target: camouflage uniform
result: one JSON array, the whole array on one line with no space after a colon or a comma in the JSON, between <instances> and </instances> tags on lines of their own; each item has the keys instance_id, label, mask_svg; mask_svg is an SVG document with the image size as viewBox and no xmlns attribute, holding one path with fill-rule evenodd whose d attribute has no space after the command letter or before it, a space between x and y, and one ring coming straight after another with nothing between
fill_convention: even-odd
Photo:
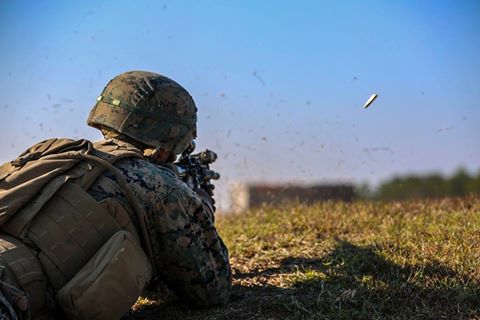
<instances>
[{"instance_id":1,"label":"camouflage uniform","mask_svg":"<svg viewBox=\"0 0 480 320\"><path fill-rule=\"evenodd\" d=\"M146 213L149 232L155 261L152 261L159 277L180 297L198 306L208 306L226 303L231 285L231 273L227 249L218 234L214 226L214 217L210 207L206 200L201 199L198 195L179 179L170 165L155 164L142 159L131 158L120 161L116 165L124 177ZM116 180L115 176L110 173L106 173L89 189L89 193L99 202L107 198L116 198L128 209L129 204ZM137 220L131 208L128 210L133 221Z\"/></svg>"},{"instance_id":2,"label":"camouflage uniform","mask_svg":"<svg viewBox=\"0 0 480 320\"><path fill-rule=\"evenodd\" d=\"M15 160L0 166L0 226L5 233L0 233L0 318L26 319L31 301L37 313L33 318L43 319L47 307L51 309L56 302L70 319L111 319L126 311L137 295L151 276L162 281L183 300L195 305L204 307L226 303L232 282L227 249L215 229L212 199L193 190L178 178L171 158L185 150L196 135L196 107L192 98L184 88L169 78L154 73L137 71L120 74L106 86L89 116L88 124L101 130L107 139L95 144L85 140L50 139L35 145ZM110 307L107 301L111 299L101 283L105 284L118 293L119 300ZM169 154L169 160L162 160L162 154ZM26 270L34 277L24 278ZM100 307L102 299L107 303Z\"/></svg>"}]
</instances>

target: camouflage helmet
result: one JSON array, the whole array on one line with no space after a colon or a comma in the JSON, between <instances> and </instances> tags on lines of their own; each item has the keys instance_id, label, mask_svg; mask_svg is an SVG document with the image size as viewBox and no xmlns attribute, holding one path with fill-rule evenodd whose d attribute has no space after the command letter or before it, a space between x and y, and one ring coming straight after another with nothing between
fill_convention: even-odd
<instances>
[{"instance_id":1,"label":"camouflage helmet","mask_svg":"<svg viewBox=\"0 0 480 320\"><path fill-rule=\"evenodd\" d=\"M176 154L182 153L196 136L196 107L192 97L181 85L167 77L155 73L140 71L131 71L119 75L111 80L100 95L87 120L88 125L99 129L118 133L152 148L165 148Z\"/></svg>"}]
</instances>

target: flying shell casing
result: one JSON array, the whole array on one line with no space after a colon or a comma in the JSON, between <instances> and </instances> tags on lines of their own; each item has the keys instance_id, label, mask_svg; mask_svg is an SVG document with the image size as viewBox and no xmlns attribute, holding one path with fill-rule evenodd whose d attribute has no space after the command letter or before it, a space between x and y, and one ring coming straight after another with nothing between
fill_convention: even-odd
<instances>
[{"instance_id":1,"label":"flying shell casing","mask_svg":"<svg viewBox=\"0 0 480 320\"><path fill-rule=\"evenodd\" d=\"M378 95L374 93L374 94L371 95L364 105L364 107L365 109L369 107L378 96Z\"/></svg>"}]
</instances>

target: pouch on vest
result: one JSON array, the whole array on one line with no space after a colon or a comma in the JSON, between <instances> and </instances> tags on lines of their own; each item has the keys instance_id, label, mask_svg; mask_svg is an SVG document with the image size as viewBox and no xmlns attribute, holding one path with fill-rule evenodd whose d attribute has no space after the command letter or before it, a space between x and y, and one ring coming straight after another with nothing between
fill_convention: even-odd
<instances>
[{"instance_id":1,"label":"pouch on vest","mask_svg":"<svg viewBox=\"0 0 480 320\"><path fill-rule=\"evenodd\" d=\"M59 290L56 299L69 319L81 320L86 319L108 320L113 319L119 319L135 302L152 275L152 270L147 257L135 238L128 232L122 230L113 235L80 271L63 287Z\"/></svg>"},{"instance_id":2,"label":"pouch on vest","mask_svg":"<svg viewBox=\"0 0 480 320\"><path fill-rule=\"evenodd\" d=\"M58 289L66 284L115 233L120 230L120 226L110 214L105 207L101 205L76 183L66 182L55 194L39 212L30 224L25 238L40 249L39 258L48 279L54 289Z\"/></svg>"}]
</instances>

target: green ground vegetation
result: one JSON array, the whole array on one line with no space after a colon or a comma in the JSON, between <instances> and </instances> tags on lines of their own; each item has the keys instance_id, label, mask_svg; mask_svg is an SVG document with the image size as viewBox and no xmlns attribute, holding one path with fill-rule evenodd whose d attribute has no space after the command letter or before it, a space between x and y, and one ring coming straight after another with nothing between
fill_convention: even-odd
<instances>
[{"instance_id":1,"label":"green ground vegetation","mask_svg":"<svg viewBox=\"0 0 480 320\"><path fill-rule=\"evenodd\" d=\"M369 202L339 203L327 202L309 206L299 204L279 209L262 209L239 215L218 216L217 227L229 248L234 275L234 284L229 303L225 306L202 310L194 310L183 305L171 295L159 291L141 299L135 309L151 319L406 319L480 319L480 197L398 202Z\"/></svg>"}]
</instances>

